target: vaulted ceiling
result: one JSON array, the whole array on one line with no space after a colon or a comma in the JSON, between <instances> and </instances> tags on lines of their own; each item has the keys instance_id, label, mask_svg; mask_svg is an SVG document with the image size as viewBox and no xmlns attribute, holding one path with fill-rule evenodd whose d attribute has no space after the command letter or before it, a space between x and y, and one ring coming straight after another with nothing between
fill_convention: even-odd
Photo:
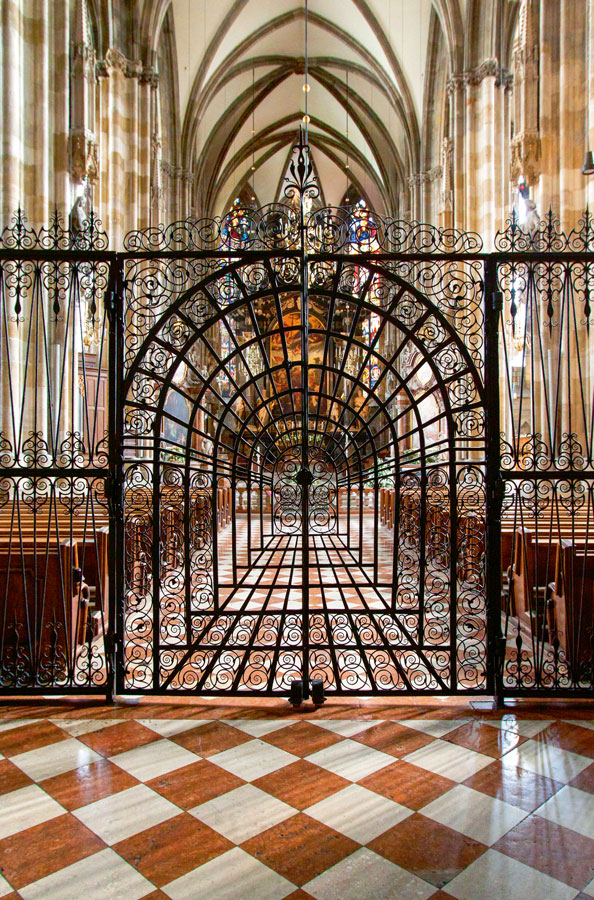
<instances>
[{"instance_id":1,"label":"vaulted ceiling","mask_svg":"<svg viewBox=\"0 0 594 900\"><path fill-rule=\"evenodd\" d=\"M326 204L340 204L349 184L378 210L397 210L398 194L409 175L420 170L422 121L425 98L427 53L431 32L438 28L444 33L444 67L451 71L461 67L460 51L466 0L309 0L308 37L309 94L303 91L305 59L305 0L219 0L215 3L192 0L171 0L176 59L179 111L181 127L181 165L194 173L204 208L216 213L227 207L235 196L254 196L260 204L278 199L288 158L308 102L309 140Z\"/></svg>"}]
</instances>

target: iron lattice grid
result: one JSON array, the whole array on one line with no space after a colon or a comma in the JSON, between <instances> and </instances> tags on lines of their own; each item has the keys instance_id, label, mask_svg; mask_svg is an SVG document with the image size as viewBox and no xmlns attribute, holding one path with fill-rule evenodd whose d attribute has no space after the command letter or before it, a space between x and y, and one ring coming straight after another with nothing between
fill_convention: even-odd
<instances>
[{"instance_id":1,"label":"iron lattice grid","mask_svg":"<svg viewBox=\"0 0 594 900\"><path fill-rule=\"evenodd\" d=\"M497 238L495 254L484 254L478 237L367 215L374 233L352 230L353 210L303 210L303 202L237 211L218 221L181 223L128 235L123 254L109 251L95 219L74 238L56 218L49 229L34 233L20 214L1 240L3 348L15 333L27 333L25 360L51 368L51 322L72 338L61 343L62 384L89 320L102 353L109 354L108 436L95 434L97 400L83 387L78 431L61 426L74 391L57 393L35 378L33 408L49 407L44 426L26 434L25 397L31 397L25 378L20 408L10 389L12 432L2 424L3 511L10 509L12 544L3 550L24 570L28 561L48 559L49 542L81 544L76 518L85 510L83 550L100 570L101 512L109 513L108 579L96 585L93 616L79 635L81 589L72 590L68 567L87 569L62 559L58 603L47 603L48 569L15 607L7 575L3 586L2 667L4 692L127 692L286 693L295 675L321 676L332 693L447 692L588 692L592 687L591 635L560 635L534 559L533 597L519 611L517 562L530 543L516 525L547 526L550 547L572 528L589 542L592 468L591 414L584 399L580 434L560 428L561 388L547 444L537 430L539 397L531 390L527 436L521 398L519 428L500 446L500 421L519 412L508 351L533 353L545 331L556 335L557 319L533 316L518 337L518 305L570 310L558 332L559 357L568 356L567 322L576 322L578 364L589 331L590 219L566 238L551 217L530 237L513 220ZM424 398L417 375L427 363L442 430L425 446L426 422L399 432L398 425ZM258 498L252 516L233 508L225 557L217 525L224 488ZM380 551L380 492L394 491L390 569ZM273 569L272 584L240 596L242 574ZM319 583L338 568L351 581L331 587L342 605L327 602ZM512 516L511 569L502 580L501 547ZM192 427L167 409L181 397L191 407ZM374 337L363 341L359 326L373 314L380 319ZM368 415L348 408L354 390L364 396ZM45 544L25 532L42 519ZM584 563L580 580L583 609L589 577ZM389 329L393 353L385 357L381 337ZM313 471L313 486L298 483L299 472ZM243 556L236 546L241 529L249 535ZM71 592L77 597L76 615L64 608ZM379 366L378 382L370 386L369 365ZM398 397L408 397L409 410L398 413ZM2 359L15 376L14 356ZM237 415L238 398L245 402L244 418ZM544 579L556 574L550 560ZM286 569L296 585L286 588Z\"/></svg>"}]
</instances>

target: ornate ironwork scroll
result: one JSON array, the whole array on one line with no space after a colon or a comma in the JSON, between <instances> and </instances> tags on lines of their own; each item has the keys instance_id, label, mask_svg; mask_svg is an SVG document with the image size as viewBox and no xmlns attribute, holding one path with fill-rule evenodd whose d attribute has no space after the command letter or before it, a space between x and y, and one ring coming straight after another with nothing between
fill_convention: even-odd
<instances>
[{"instance_id":1,"label":"ornate ironwork scroll","mask_svg":"<svg viewBox=\"0 0 594 900\"><path fill-rule=\"evenodd\" d=\"M119 692L286 694L296 677L322 678L327 693L591 692L593 684L594 577L591 571L594 472L590 333L594 237L589 215L567 236L552 215L528 233L514 218L496 239L496 255L484 254L480 237L382 217L359 203L346 209L321 208L306 145L299 145L285 201L256 210L236 206L220 219L185 222L128 234L122 254L112 253L94 216L69 228L56 215L48 228L33 230L20 211L0 237L1 357L4 389L0 425L0 691L8 692L110 692L114 658Z\"/></svg>"},{"instance_id":2,"label":"ornate ironwork scroll","mask_svg":"<svg viewBox=\"0 0 594 900\"><path fill-rule=\"evenodd\" d=\"M0 692L109 693L111 681L111 662L106 639L110 629L109 610L110 519L108 418L110 389L108 364L110 322L107 317L110 259L101 255L108 243L92 213L76 230L67 229L57 213L46 228L33 230L20 210L0 236L0 351L2 378L2 403L0 409Z\"/></svg>"},{"instance_id":3,"label":"ornate ironwork scroll","mask_svg":"<svg viewBox=\"0 0 594 900\"><path fill-rule=\"evenodd\" d=\"M497 265L501 295L500 330L503 337L500 366L506 382L502 399L501 456L504 490L502 525L502 559L503 577L501 680L503 693L542 692L591 692L594 682L594 506L593 395L590 336L594 254L592 219L587 212L576 229L566 235L551 212L539 226L527 233L513 217L495 243L507 256Z\"/></svg>"}]
</instances>

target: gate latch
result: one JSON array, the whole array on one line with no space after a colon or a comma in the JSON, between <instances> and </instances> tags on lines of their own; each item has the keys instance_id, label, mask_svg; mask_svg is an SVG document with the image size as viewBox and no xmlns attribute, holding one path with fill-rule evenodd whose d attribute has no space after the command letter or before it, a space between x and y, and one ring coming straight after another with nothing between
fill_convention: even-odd
<instances>
[{"instance_id":1,"label":"gate latch","mask_svg":"<svg viewBox=\"0 0 594 900\"><path fill-rule=\"evenodd\" d=\"M314 479L312 472L308 469L303 468L297 473L296 478L297 483L302 487L309 487L312 483Z\"/></svg>"}]
</instances>

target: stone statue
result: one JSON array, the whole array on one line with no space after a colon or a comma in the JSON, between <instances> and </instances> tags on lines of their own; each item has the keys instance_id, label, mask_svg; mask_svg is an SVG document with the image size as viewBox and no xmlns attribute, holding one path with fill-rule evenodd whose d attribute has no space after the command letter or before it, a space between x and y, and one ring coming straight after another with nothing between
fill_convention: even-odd
<instances>
[{"instance_id":1,"label":"stone statue","mask_svg":"<svg viewBox=\"0 0 594 900\"><path fill-rule=\"evenodd\" d=\"M84 229L87 217L85 198L84 194L80 194L76 199L69 216L69 228L72 238L76 238Z\"/></svg>"},{"instance_id":2,"label":"stone statue","mask_svg":"<svg viewBox=\"0 0 594 900\"><path fill-rule=\"evenodd\" d=\"M525 216L522 229L527 232L532 236L533 236L540 226L540 217L536 208L536 205L534 201L528 198L524 200L525 208Z\"/></svg>"}]
</instances>

